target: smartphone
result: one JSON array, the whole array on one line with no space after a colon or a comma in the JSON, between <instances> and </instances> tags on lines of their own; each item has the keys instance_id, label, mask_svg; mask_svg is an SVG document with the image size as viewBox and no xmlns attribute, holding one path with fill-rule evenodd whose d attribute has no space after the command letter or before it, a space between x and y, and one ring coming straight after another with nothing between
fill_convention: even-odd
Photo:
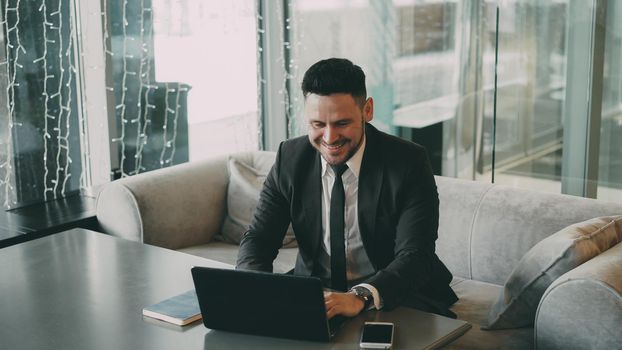
<instances>
[{"instance_id":1,"label":"smartphone","mask_svg":"<svg viewBox=\"0 0 622 350\"><path fill-rule=\"evenodd\" d=\"M383 322L365 322L361 337L360 346L361 348L382 349L390 349L393 343L394 325L393 323Z\"/></svg>"}]
</instances>

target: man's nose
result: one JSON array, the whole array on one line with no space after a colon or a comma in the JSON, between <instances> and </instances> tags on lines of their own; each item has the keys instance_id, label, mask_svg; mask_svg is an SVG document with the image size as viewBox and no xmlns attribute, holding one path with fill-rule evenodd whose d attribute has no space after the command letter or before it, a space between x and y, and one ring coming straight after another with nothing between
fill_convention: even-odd
<instances>
[{"instance_id":1,"label":"man's nose","mask_svg":"<svg viewBox=\"0 0 622 350\"><path fill-rule=\"evenodd\" d=\"M334 128L329 125L325 127L323 135L323 141L327 144L331 144L338 140L338 134Z\"/></svg>"}]
</instances>

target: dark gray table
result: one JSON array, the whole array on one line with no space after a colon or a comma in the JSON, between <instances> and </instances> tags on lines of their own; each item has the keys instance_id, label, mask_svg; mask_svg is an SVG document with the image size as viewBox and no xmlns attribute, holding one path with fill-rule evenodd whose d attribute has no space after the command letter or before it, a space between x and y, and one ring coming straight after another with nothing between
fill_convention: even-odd
<instances>
[{"instance_id":1,"label":"dark gray table","mask_svg":"<svg viewBox=\"0 0 622 350\"><path fill-rule=\"evenodd\" d=\"M403 307L390 312L372 312L362 315L347 323L331 343L317 343L246 335L206 329L200 322L183 328L141 316L143 307L193 288L190 266L231 267L225 264L165 249L119 239L84 229L73 229L58 234L0 249L0 349L268 349L358 349L361 324L367 319L396 322L395 349L412 349L425 346L435 339L435 334L444 334L456 328L461 322Z\"/></svg>"}]
</instances>

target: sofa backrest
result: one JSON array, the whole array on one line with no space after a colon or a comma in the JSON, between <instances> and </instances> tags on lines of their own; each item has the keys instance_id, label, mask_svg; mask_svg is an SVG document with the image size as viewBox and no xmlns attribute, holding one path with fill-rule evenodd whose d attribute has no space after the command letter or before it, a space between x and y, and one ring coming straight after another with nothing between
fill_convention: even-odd
<instances>
[{"instance_id":1,"label":"sofa backrest","mask_svg":"<svg viewBox=\"0 0 622 350\"><path fill-rule=\"evenodd\" d=\"M120 179L105 185L98 196L96 209L98 222L103 231L109 234L130 240L137 241L172 249L178 249L192 243L207 242L219 229L225 208L225 201L227 181L226 157L217 157L202 161L178 165Z\"/></svg>"},{"instance_id":2,"label":"sofa backrest","mask_svg":"<svg viewBox=\"0 0 622 350\"><path fill-rule=\"evenodd\" d=\"M595 217L622 214L622 204L611 203L585 198L559 194L546 193L514 188L506 186L444 177L436 177L440 200L439 238L437 242L437 253L453 274L457 276L498 284L503 284L513 269L528 250L542 239L569 225Z\"/></svg>"},{"instance_id":3,"label":"sofa backrest","mask_svg":"<svg viewBox=\"0 0 622 350\"><path fill-rule=\"evenodd\" d=\"M571 224L595 217L622 214L622 205L559 194L544 193L512 188L506 186L438 176L436 180L440 198L440 218L437 254L455 276L502 284L521 258L531 247L544 238ZM226 199L229 177L227 169L228 156L222 156L203 161L185 164L141 174L115 181L105 186L97 200L97 218L104 232L128 239L173 249L206 243L219 233L226 213ZM257 169L268 170L274 161L275 152L241 152L231 156Z\"/></svg>"},{"instance_id":4,"label":"sofa backrest","mask_svg":"<svg viewBox=\"0 0 622 350\"><path fill-rule=\"evenodd\" d=\"M104 186L97 199L97 218L100 226L104 232L127 239L146 243L172 249L177 249L209 242L213 237L221 232L221 228L226 211L226 198L229 179L227 164L229 157L235 158L258 169L268 171L274 162L275 152L248 151L210 158L205 160L177 165L117 180Z\"/></svg>"}]
</instances>

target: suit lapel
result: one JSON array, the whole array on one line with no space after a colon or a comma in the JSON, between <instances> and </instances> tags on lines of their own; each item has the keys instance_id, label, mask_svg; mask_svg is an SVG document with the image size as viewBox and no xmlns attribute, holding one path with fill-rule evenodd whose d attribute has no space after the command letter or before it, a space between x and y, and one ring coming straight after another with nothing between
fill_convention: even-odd
<instances>
[{"instance_id":1,"label":"suit lapel","mask_svg":"<svg viewBox=\"0 0 622 350\"><path fill-rule=\"evenodd\" d=\"M308 225L308 230L310 241L313 244L312 249L314 256L317 252L322 238L322 209L321 197L322 193L321 170L320 154L314 150L308 171L302 173L306 175L303 180L300 187L304 192L302 198L306 199L304 204L303 204L305 219Z\"/></svg>"},{"instance_id":2,"label":"suit lapel","mask_svg":"<svg viewBox=\"0 0 622 350\"><path fill-rule=\"evenodd\" d=\"M363 157L359 179L358 194L358 208L359 226L363 243L366 251L370 259L374 265L374 250L372 237L374 233L381 189L383 180L384 166L381 157L381 151L379 148L377 131L372 125L366 124L366 146Z\"/></svg>"}]
</instances>

